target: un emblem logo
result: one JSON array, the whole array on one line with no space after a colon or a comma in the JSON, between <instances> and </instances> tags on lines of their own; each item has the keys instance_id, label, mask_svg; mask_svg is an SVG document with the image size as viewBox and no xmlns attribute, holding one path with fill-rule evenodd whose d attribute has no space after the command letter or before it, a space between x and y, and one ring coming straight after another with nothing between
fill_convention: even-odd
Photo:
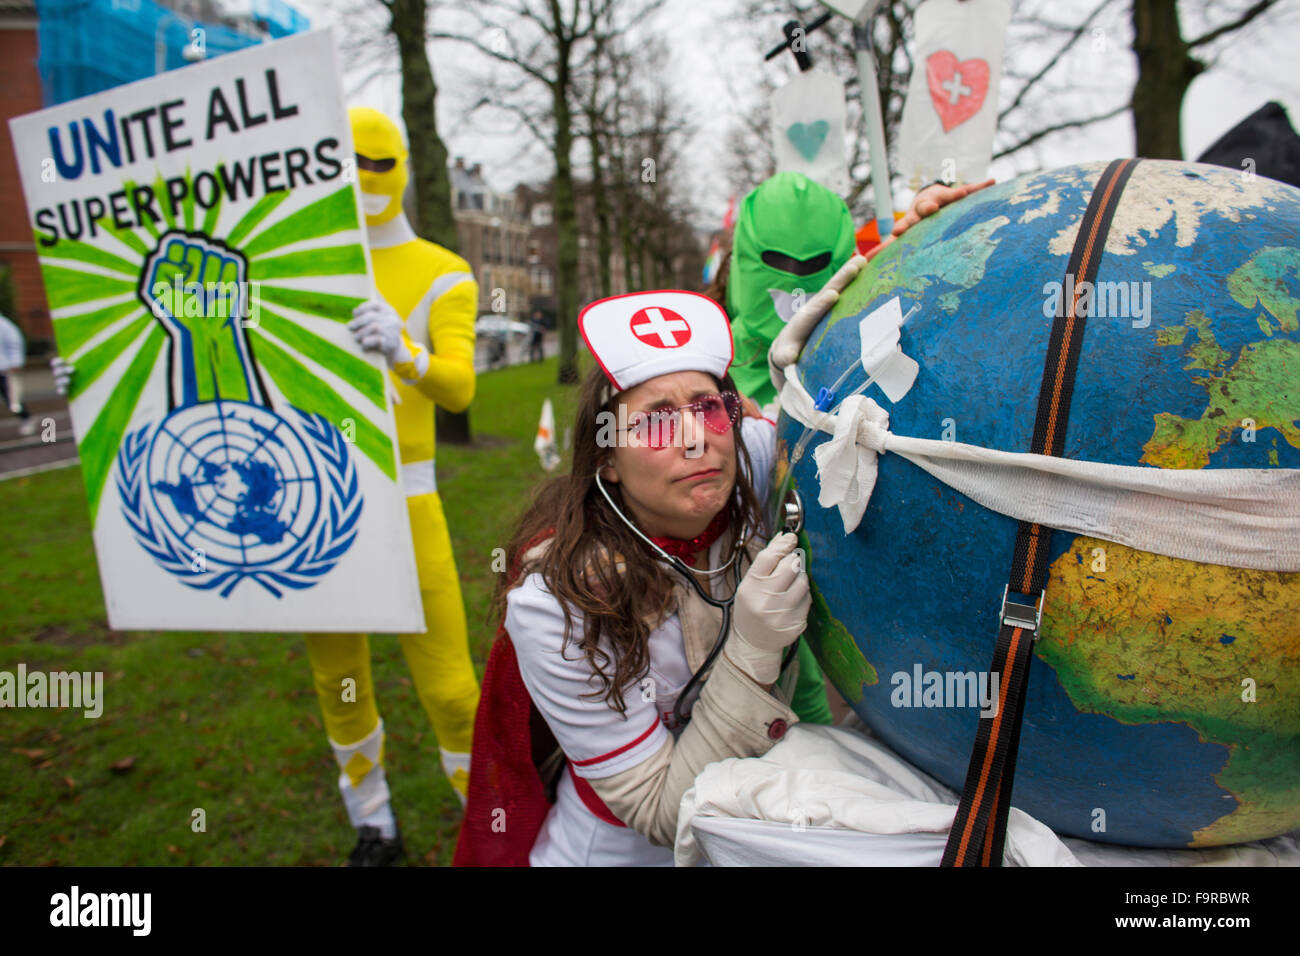
<instances>
[{"instance_id":1,"label":"un emblem logo","mask_svg":"<svg viewBox=\"0 0 1300 956\"><path fill-rule=\"evenodd\" d=\"M285 588L310 588L339 561L355 540L362 504L356 469L343 436L326 418L293 408L293 422L276 413L267 401L247 344L243 322L253 302L246 285L244 258L200 234L171 232L161 236L138 293L170 335L170 414L156 427L150 424L126 435L117 455L117 486L124 516L141 546L164 568L189 586L229 596L240 582L249 578L279 598Z\"/></svg>"}]
</instances>

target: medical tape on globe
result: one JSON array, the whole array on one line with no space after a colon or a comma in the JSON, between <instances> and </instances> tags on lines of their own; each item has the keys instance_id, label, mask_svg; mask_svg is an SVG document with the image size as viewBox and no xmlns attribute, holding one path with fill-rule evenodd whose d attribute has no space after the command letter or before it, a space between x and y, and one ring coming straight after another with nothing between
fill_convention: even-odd
<instances>
[{"instance_id":1,"label":"medical tape on globe","mask_svg":"<svg viewBox=\"0 0 1300 956\"><path fill-rule=\"evenodd\" d=\"M919 365L916 360L903 353L900 346L901 328L907 317L903 314L899 298L895 296L859 320L860 356L859 363L868 376L868 381L850 393L855 395L865 391L868 384L874 382L893 404L901 401L913 385L919 372ZM914 305L907 316L919 311L919 305Z\"/></svg>"},{"instance_id":2,"label":"medical tape on globe","mask_svg":"<svg viewBox=\"0 0 1300 956\"><path fill-rule=\"evenodd\" d=\"M793 363L780 376L782 409L799 424L833 435L814 450L821 490L817 501L824 507L839 507L846 535L857 529L876 481L878 452L892 451L984 507L1009 517L1076 534L1087 535L1148 552L1211 564L1285 572L1300 571L1300 469L1165 469L1094 462L996 450L962 443L900 436L889 431L888 413L867 396L852 396L833 414L818 412Z\"/></svg>"}]
</instances>

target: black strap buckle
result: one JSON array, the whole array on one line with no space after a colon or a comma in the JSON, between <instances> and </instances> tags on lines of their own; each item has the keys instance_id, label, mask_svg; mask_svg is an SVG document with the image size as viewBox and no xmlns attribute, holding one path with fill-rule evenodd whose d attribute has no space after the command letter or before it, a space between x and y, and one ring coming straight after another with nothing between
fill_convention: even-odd
<instances>
[{"instance_id":1,"label":"black strap buckle","mask_svg":"<svg viewBox=\"0 0 1300 956\"><path fill-rule=\"evenodd\" d=\"M1009 596L1009 584L1004 589L1000 619L1003 625L1023 628L1031 631L1034 641L1038 640L1042 617L1042 611L1045 600L1045 588L1039 592L1037 604L1027 604L1019 600L1012 600Z\"/></svg>"}]
</instances>

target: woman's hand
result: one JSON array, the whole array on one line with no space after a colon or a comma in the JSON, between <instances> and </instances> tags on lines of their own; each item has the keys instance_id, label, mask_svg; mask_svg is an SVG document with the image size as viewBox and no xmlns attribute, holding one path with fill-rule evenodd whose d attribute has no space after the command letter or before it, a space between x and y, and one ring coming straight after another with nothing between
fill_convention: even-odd
<instances>
[{"instance_id":1,"label":"woman's hand","mask_svg":"<svg viewBox=\"0 0 1300 956\"><path fill-rule=\"evenodd\" d=\"M803 553L796 548L798 537L790 532L775 537L758 555L738 587L732 616L732 633L726 652L733 662L757 683L765 686L774 682L780 671L782 652L798 638L805 628L811 603L810 589L803 562Z\"/></svg>"},{"instance_id":2,"label":"woman's hand","mask_svg":"<svg viewBox=\"0 0 1300 956\"><path fill-rule=\"evenodd\" d=\"M983 182L950 187L937 183L923 189L917 193L905 215L894 224L892 236L897 238L922 219L934 214L942 207L994 184L995 179L989 179Z\"/></svg>"},{"instance_id":3,"label":"woman's hand","mask_svg":"<svg viewBox=\"0 0 1300 956\"><path fill-rule=\"evenodd\" d=\"M994 184L995 179L989 179L983 182L950 187L937 183L918 191L905 215L895 223L891 235L884 238L881 243L869 251L866 255L870 259L920 221L936 213L940 208Z\"/></svg>"}]
</instances>

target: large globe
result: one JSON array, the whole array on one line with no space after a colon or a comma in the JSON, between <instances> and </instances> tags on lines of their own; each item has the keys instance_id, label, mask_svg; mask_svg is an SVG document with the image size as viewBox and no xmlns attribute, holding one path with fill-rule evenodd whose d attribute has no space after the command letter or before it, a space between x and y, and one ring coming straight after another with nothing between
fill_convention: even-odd
<instances>
[{"instance_id":1,"label":"large globe","mask_svg":"<svg viewBox=\"0 0 1300 956\"><path fill-rule=\"evenodd\" d=\"M1266 838L1300 827L1300 575L1195 563L1058 531L1052 533L1050 579L1026 704L1012 803L1064 834L1124 844L1160 847L1209 846ZM1065 442L1065 458L1167 469L1298 468L1300 459L1300 191L1273 181L1206 165L1145 160L1131 176L1107 238L1097 280L1125 284L1130 297L1087 321ZM1083 211L1105 164L1087 164L1023 177L968 197L917 226L871 262L812 334L799 364L809 392L831 385L859 355L858 318L897 295L904 310L920 305L902 328L901 348L921 364L916 384L896 405L871 386L897 435L950 440L1013 452L1030 451L1054 285L1062 282ZM988 671L998 627L997 614L1012 560L1017 521L982 507L896 455L880 456L878 481L861 525L847 538L838 512L816 506L818 484L811 449L794 466L794 479L809 507L806 528L815 601L807 637L836 687L873 730L904 757L960 791L979 717L975 706L923 706L898 690L923 675ZM786 449L796 444L803 426L783 418L780 433Z\"/></svg>"}]
</instances>

